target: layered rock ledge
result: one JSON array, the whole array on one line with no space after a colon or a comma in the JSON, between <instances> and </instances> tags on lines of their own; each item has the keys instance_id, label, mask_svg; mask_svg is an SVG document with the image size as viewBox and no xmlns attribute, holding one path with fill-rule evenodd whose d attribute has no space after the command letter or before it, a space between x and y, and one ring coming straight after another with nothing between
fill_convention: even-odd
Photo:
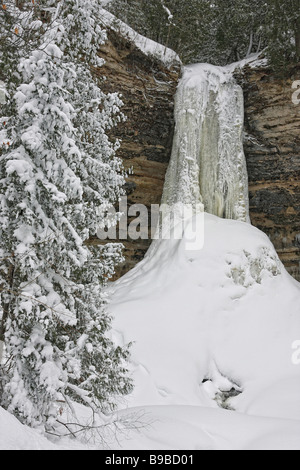
<instances>
[{"instance_id":1,"label":"layered rock ledge","mask_svg":"<svg viewBox=\"0 0 300 470\"><path fill-rule=\"evenodd\" d=\"M292 86L295 81L300 79L300 66L291 70L288 78L277 77L272 70L266 67L254 67L246 66L238 73L238 79L244 90L245 104L245 141L244 145L248 168L251 222L269 236L286 268L300 282L300 104L294 104L292 98L295 91Z\"/></svg>"}]
</instances>

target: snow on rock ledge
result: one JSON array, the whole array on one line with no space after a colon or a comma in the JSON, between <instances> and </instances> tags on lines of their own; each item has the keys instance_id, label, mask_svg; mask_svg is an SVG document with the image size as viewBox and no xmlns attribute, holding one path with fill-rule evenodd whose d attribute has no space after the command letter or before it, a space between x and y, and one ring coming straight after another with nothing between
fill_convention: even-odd
<instances>
[{"instance_id":1,"label":"snow on rock ledge","mask_svg":"<svg viewBox=\"0 0 300 470\"><path fill-rule=\"evenodd\" d=\"M149 56L152 57L161 62L169 69L183 65L182 64L180 58L174 51L158 43L139 34L125 23L118 19L113 14L102 8L100 21L103 26L111 29L119 34L124 38L132 42L140 51Z\"/></svg>"}]
</instances>

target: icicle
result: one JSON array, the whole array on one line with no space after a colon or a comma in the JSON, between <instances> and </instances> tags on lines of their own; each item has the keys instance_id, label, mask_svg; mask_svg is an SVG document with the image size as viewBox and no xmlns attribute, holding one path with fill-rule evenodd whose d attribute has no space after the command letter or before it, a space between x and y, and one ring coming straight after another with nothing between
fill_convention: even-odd
<instances>
[{"instance_id":1,"label":"icicle","mask_svg":"<svg viewBox=\"0 0 300 470\"><path fill-rule=\"evenodd\" d=\"M244 115L243 92L234 80L231 73L225 68L216 67L205 64L186 67L176 95L175 110L175 116L176 124L172 155L166 177L162 203L172 206L177 203L189 204L195 208L196 213L200 207L205 211L221 217L249 222L248 180L246 164L243 148L243 127Z\"/></svg>"}]
</instances>

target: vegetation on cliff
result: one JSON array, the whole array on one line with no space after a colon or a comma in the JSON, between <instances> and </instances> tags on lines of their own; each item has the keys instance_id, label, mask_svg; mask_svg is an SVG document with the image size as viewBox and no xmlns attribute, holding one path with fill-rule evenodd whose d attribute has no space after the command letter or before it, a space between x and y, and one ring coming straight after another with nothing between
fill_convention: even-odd
<instances>
[{"instance_id":1,"label":"vegetation on cliff","mask_svg":"<svg viewBox=\"0 0 300 470\"><path fill-rule=\"evenodd\" d=\"M175 50L181 57L184 62L207 62L219 65L224 65L241 59L266 48L270 60L275 66L283 67L292 62L297 62L300 58L300 0L292 0L288 2L281 0L190 0L186 2L179 0L111 0L107 7L114 13L141 33Z\"/></svg>"}]
</instances>

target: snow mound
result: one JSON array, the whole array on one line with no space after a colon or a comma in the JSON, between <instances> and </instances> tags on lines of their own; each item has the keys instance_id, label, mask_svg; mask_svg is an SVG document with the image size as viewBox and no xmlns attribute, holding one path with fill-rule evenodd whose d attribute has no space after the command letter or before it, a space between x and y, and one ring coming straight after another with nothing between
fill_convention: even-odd
<instances>
[{"instance_id":1,"label":"snow mound","mask_svg":"<svg viewBox=\"0 0 300 470\"><path fill-rule=\"evenodd\" d=\"M151 57L163 63L163 65L170 69L174 67L181 67L182 63L176 52L154 41L139 34L133 29L106 10L102 8L100 21L103 26L111 29L134 44L138 49L146 55Z\"/></svg>"},{"instance_id":2,"label":"snow mound","mask_svg":"<svg viewBox=\"0 0 300 470\"><path fill-rule=\"evenodd\" d=\"M7 412L0 408L0 450L55 450L56 446L49 441L41 434L39 432L22 425L17 419Z\"/></svg>"},{"instance_id":3,"label":"snow mound","mask_svg":"<svg viewBox=\"0 0 300 470\"><path fill-rule=\"evenodd\" d=\"M187 239L155 241L143 262L111 287L112 302L109 309L115 318L114 329L115 339L121 343L133 341L131 365L136 387L126 406L146 408L156 406L187 407L187 419L189 423L189 407L201 407L197 412L201 421L203 408L210 409L209 420L204 420L202 425L205 430L207 421L216 425L207 431L216 437L217 446L221 444L217 437L223 422L233 426L240 422L247 430L249 422L254 446L258 444L263 421L268 436L265 444L267 448L277 445L281 429L289 429L290 439L281 441L283 445L295 446L300 423L300 366L294 365L292 359L294 341L300 338L300 285L289 276L279 259L268 237L257 229L246 223L223 219L205 213L205 237L204 248L199 251L186 251ZM237 432L232 434L229 448L247 447ZM180 445L180 439L175 439L172 445Z\"/></svg>"},{"instance_id":4,"label":"snow mound","mask_svg":"<svg viewBox=\"0 0 300 470\"><path fill-rule=\"evenodd\" d=\"M151 450L250 450L299 450L300 421L278 420L249 416L229 411L189 406L154 406L144 409L144 427L137 432L129 432L126 440L122 440L115 448L122 450L144 449ZM131 413L141 413L141 409L132 409ZM124 412L125 417L128 412Z\"/></svg>"},{"instance_id":5,"label":"snow mound","mask_svg":"<svg viewBox=\"0 0 300 470\"><path fill-rule=\"evenodd\" d=\"M11 414L0 407L0 450L88 450L103 449L102 443L95 445L89 444L91 445L84 444L77 440L67 437L57 438L49 434L45 435L44 433L29 427L22 424ZM79 405L74 404L77 412L81 412L84 416L84 419L90 416L89 410Z\"/></svg>"}]
</instances>

